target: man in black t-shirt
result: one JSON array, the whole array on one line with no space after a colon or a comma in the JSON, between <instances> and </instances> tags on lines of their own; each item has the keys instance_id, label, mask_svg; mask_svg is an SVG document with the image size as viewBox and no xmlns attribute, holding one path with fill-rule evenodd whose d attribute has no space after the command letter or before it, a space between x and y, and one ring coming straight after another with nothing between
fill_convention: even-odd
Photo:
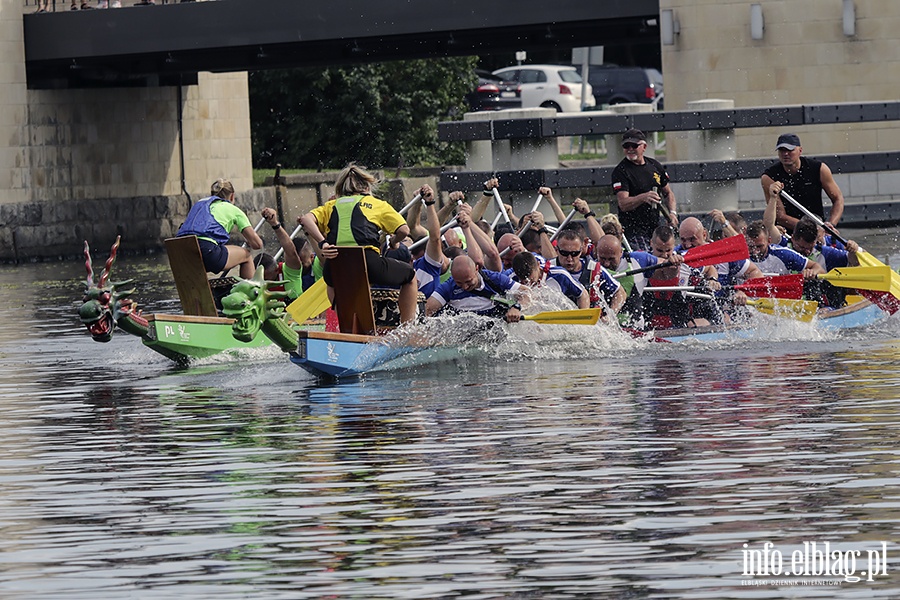
<instances>
[{"instance_id":1,"label":"man in black t-shirt","mask_svg":"<svg viewBox=\"0 0 900 600\"><path fill-rule=\"evenodd\" d=\"M633 250L649 251L651 238L654 230L661 224L670 224L674 229L678 227L675 198L669 185L669 178L663 166L658 161L644 155L647 145L644 133L636 129L630 129L623 134L622 145L626 157L617 165L612 174L612 185L617 199L619 219L624 229L624 233Z\"/></svg>"},{"instance_id":2,"label":"man in black t-shirt","mask_svg":"<svg viewBox=\"0 0 900 600\"><path fill-rule=\"evenodd\" d=\"M843 195L834 178L830 169L825 163L802 156L802 148L799 137L795 134L787 133L779 136L776 146L780 162L767 169L761 177L761 183L765 197L769 198L770 186L776 181L784 183L784 191L810 211L829 223L836 226L842 216L844 205ZM797 222L804 214L792 204L779 199L776 216L776 223L783 226L792 232ZM823 190L832 202L831 210L827 220L825 219L822 197Z\"/></svg>"}]
</instances>

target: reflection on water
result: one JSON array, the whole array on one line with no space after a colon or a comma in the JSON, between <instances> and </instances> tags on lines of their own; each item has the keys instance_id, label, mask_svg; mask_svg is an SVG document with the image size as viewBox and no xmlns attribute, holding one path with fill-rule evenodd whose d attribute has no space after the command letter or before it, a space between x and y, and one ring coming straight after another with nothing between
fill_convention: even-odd
<instances>
[{"instance_id":1,"label":"reflection on water","mask_svg":"<svg viewBox=\"0 0 900 600\"><path fill-rule=\"evenodd\" d=\"M540 327L524 328L498 351L337 385L319 385L272 349L178 368L121 333L108 344L92 343L75 315L82 271L61 275L48 265L0 271L0 285L9 301L0 311L9 325L0 336L2 407L0 414L0 595L4 598L449 598L850 598L897 597L900 510L897 319L876 331L808 339L809 329L766 331L757 338L696 347L637 344L608 332L570 336ZM743 576L744 552L770 542L786 556L811 541L862 554L856 571L865 570L866 552L888 544L887 574L853 583L841 576L823 578L841 585L796 585L806 577ZM157 282L158 299L141 284L138 300L159 311L173 290ZM141 277L165 277L164 259L140 259ZM131 276L123 263L116 278Z\"/></svg>"}]
</instances>

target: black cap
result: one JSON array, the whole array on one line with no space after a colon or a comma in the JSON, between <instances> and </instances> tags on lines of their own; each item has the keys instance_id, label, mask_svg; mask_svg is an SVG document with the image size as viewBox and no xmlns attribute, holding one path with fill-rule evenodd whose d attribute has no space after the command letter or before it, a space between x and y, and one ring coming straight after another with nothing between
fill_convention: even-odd
<instances>
[{"instance_id":1,"label":"black cap","mask_svg":"<svg viewBox=\"0 0 900 600\"><path fill-rule=\"evenodd\" d=\"M632 128L626 131L623 135L622 144L629 143L633 143L638 144L646 141L646 137L644 133L637 129Z\"/></svg>"},{"instance_id":2,"label":"black cap","mask_svg":"<svg viewBox=\"0 0 900 600\"><path fill-rule=\"evenodd\" d=\"M796 134L790 133L779 135L776 146L776 149L783 149L792 150L801 145L799 137Z\"/></svg>"}]
</instances>

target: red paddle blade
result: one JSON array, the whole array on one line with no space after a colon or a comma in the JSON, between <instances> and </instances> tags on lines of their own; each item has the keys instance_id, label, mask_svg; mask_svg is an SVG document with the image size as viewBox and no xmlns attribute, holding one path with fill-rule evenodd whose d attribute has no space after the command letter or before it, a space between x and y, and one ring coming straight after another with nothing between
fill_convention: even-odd
<instances>
[{"instance_id":1,"label":"red paddle blade","mask_svg":"<svg viewBox=\"0 0 900 600\"><path fill-rule=\"evenodd\" d=\"M798 300L802 297L803 289L803 274L788 275L772 276L752 279L742 284L734 286L734 289L744 292L748 297L762 298L766 297L771 298L781 298Z\"/></svg>"},{"instance_id":2,"label":"red paddle blade","mask_svg":"<svg viewBox=\"0 0 900 600\"><path fill-rule=\"evenodd\" d=\"M749 252L745 237L741 235L737 235L689 249L684 256L684 260L689 266L696 267L732 262L749 258Z\"/></svg>"}]
</instances>

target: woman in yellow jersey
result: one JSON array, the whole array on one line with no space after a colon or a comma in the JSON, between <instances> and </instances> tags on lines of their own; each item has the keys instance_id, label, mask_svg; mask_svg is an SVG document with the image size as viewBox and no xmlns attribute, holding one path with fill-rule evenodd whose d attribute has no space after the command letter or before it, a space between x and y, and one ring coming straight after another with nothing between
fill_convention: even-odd
<instances>
[{"instance_id":1,"label":"woman in yellow jersey","mask_svg":"<svg viewBox=\"0 0 900 600\"><path fill-rule=\"evenodd\" d=\"M410 234L404 218L388 203L373 197L370 192L377 179L357 164L352 163L342 170L335 184L335 197L301 217L300 221L324 265L323 277L328 287L328 299L334 303L334 292L328 259L335 258L338 252L336 246L345 245L361 246L365 248L367 273L370 283L382 286L399 287L399 306L401 323L412 321L416 315L417 288L414 270L410 264L381 256L379 249L380 231L391 234L390 248L394 248Z\"/></svg>"}]
</instances>

